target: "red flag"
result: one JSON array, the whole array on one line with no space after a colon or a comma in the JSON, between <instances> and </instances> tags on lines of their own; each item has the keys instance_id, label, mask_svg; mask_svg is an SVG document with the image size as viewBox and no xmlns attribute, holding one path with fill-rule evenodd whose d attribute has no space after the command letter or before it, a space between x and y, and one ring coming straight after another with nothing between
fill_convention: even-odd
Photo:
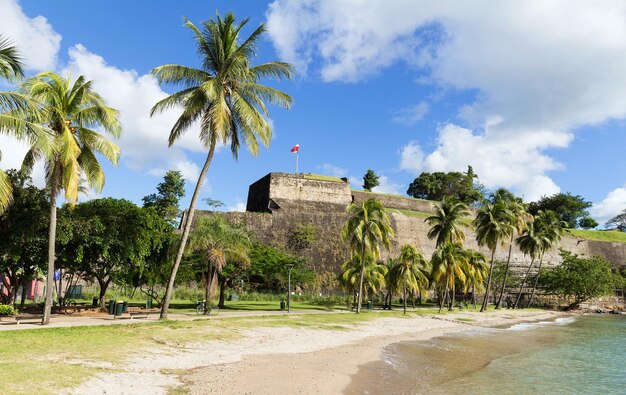
<instances>
[{"instance_id":1,"label":"red flag","mask_svg":"<svg viewBox=\"0 0 626 395\"><path fill-rule=\"evenodd\" d=\"M299 149L299 144L296 144L291 150L292 153L298 153Z\"/></svg>"}]
</instances>

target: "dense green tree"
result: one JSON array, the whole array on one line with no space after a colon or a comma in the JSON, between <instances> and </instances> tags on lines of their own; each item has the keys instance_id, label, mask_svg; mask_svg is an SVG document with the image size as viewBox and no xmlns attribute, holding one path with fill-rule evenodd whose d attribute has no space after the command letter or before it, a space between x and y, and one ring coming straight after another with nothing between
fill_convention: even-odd
<instances>
[{"instance_id":1,"label":"dense green tree","mask_svg":"<svg viewBox=\"0 0 626 395\"><path fill-rule=\"evenodd\" d=\"M453 198L444 197L441 202L435 205L435 213L424 220L431 226L427 235L431 239L436 239L436 247L448 242L462 244L465 240L465 234L462 228L467 228L471 225L466 221L471 215L467 205Z\"/></svg>"},{"instance_id":2,"label":"dense green tree","mask_svg":"<svg viewBox=\"0 0 626 395\"><path fill-rule=\"evenodd\" d=\"M373 170L369 169L368 169L366 173L363 177L363 186L364 190L371 192L371 190L380 184L379 177Z\"/></svg>"},{"instance_id":3,"label":"dense green tree","mask_svg":"<svg viewBox=\"0 0 626 395\"><path fill-rule=\"evenodd\" d=\"M346 210L348 217L342 229L341 234L342 240L348 243L351 257L358 256L361 260L361 266L358 289L358 296L356 313L360 313L362 300L364 273L366 265L366 256L371 255L375 261L380 255L380 247L381 243L388 251L390 247L394 232L390 225L389 218L384 208L381 203L374 199L369 199L360 204L351 203Z\"/></svg>"},{"instance_id":4,"label":"dense green tree","mask_svg":"<svg viewBox=\"0 0 626 395\"><path fill-rule=\"evenodd\" d=\"M176 227L176 221L180 214L179 201L185 195L184 184L185 182L180 171L169 170L166 173L162 182L157 185L157 192L146 196L142 198L144 204L143 206L147 208L152 208L166 221Z\"/></svg>"},{"instance_id":5,"label":"dense green tree","mask_svg":"<svg viewBox=\"0 0 626 395\"><path fill-rule=\"evenodd\" d=\"M407 290L422 294L428 292L429 282L426 274L430 269L429 264L422 254L415 249L412 245L403 245L399 255L395 264L391 270L390 277L395 287L403 291L404 314L406 314L407 304Z\"/></svg>"},{"instance_id":6,"label":"dense green tree","mask_svg":"<svg viewBox=\"0 0 626 395\"><path fill-rule=\"evenodd\" d=\"M355 306L358 299L358 288L362 267L363 269L363 288L364 292L369 292L371 297L387 285L386 281L388 272L387 266L379 261L375 260L371 254L367 254L363 263L360 256L356 255L342 264L341 271L339 278L340 283L353 291Z\"/></svg>"},{"instance_id":7,"label":"dense green tree","mask_svg":"<svg viewBox=\"0 0 626 395\"><path fill-rule=\"evenodd\" d=\"M466 265L464 267L465 276L466 278L464 284L464 291L467 295L471 288L472 298L472 303L476 309L476 294L484 289L486 281L489 271L489 267L484 256L481 252L469 249L468 248L465 252Z\"/></svg>"},{"instance_id":8,"label":"dense green tree","mask_svg":"<svg viewBox=\"0 0 626 395\"><path fill-rule=\"evenodd\" d=\"M491 284L495 254L498 245L504 246L506 242L515 231L513 214L504 201L496 201L495 203L489 202L485 203L478 213L474 221L474 225L476 230L476 240L479 246L486 246L491 252L491 257L488 277L483 302L480 311L484 312L487 308L491 288Z\"/></svg>"},{"instance_id":9,"label":"dense green tree","mask_svg":"<svg viewBox=\"0 0 626 395\"><path fill-rule=\"evenodd\" d=\"M292 66L282 62L269 62L252 67L252 59L257 53L257 43L265 31L264 25L260 25L249 37L242 39L240 33L249 20L245 18L239 25L235 24L235 17L229 12L223 20L218 14L215 19L203 23L201 29L186 19L186 25L193 33L198 53L201 59L201 69L173 64L162 65L152 70L152 74L162 83L182 85L183 89L158 102L151 110L151 115L174 108L182 107L182 113L174 125L169 136L169 145L173 144L193 125L200 125L200 141L208 153L187 211L187 220L184 224L180 244L169 280L160 318L166 318L175 278L183 255L189 234L199 193L218 144L229 145L233 156L237 158L242 140L253 156L259 153L259 140L265 147L269 146L272 134L270 125L267 121L268 113L265 102L289 108L292 100L287 94L259 83L263 78L292 78Z\"/></svg>"},{"instance_id":10,"label":"dense green tree","mask_svg":"<svg viewBox=\"0 0 626 395\"><path fill-rule=\"evenodd\" d=\"M86 280L98 282L99 287L99 304L103 309L105 305L104 298L109 285L115 279L122 279L134 268L144 266L145 258L152 248L153 237L152 233L154 216L149 214L148 210L141 209L131 202L123 199L104 198L91 200L77 205L73 208L69 205L65 205L60 216L69 223L69 227L67 241L59 247L61 255L71 260L65 263L75 265L74 270L82 272Z\"/></svg>"},{"instance_id":11,"label":"dense green tree","mask_svg":"<svg viewBox=\"0 0 626 395\"><path fill-rule=\"evenodd\" d=\"M49 222L49 216L48 197L46 191L32 186L30 178L15 170L8 170L7 175L12 185L12 197L13 203L0 216L0 270L4 286L8 291L6 297L0 294L4 299L5 304L14 303L17 289L27 281L36 278L39 273L45 269L45 259L47 252L47 230ZM26 293L23 292L22 304Z\"/></svg>"},{"instance_id":12,"label":"dense green tree","mask_svg":"<svg viewBox=\"0 0 626 395\"><path fill-rule=\"evenodd\" d=\"M588 216L586 216L579 219L578 224L579 227L586 230L595 228L600 225L599 224L596 220Z\"/></svg>"},{"instance_id":13,"label":"dense green tree","mask_svg":"<svg viewBox=\"0 0 626 395\"><path fill-rule=\"evenodd\" d=\"M444 305L447 304L448 310L452 310L454 304L457 281L463 283L466 281L466 272L465 268L468 263L468 255L460 243L450 242L445 242L436 248L431 259L432 271L431 276L433 281L441 285L440 288L443 293L440 297L439 313Z\"/></svg>"},{"instance_id":14,"label":"dense green tree","mask_svg":"<svg viewBox=\"0 0 626 395\"><path fill-rule=\"evenodd\" d=\"M610 219L606 224L607 227L615 226L615 227L624 232L626 232L626 209L624 209L621 213Z\"/></svg>"},{"instance_id":15,"label":"dense green tree","mask_svg":"<svg viewBox=\"0 0 626 395\"><path fill-rule=\"evenodd\" d=\"M567 308L568 310L578 307L581 303L597 297L613 294L616 287L620 282L617 275L613 274L611 270L611 264L607 261L599 257L588 258L584 258L561 249L561 256L563 261L560 265L553 269L546 271L540 282L545 292L557 295L565 298L569 298L571 302Z\"/></svg>"},{"instance_id":16,"label":"dense green tree","mask_svg":"<svg viewBox=\"0 0 626 395\"><path fill-rule=\"evenodd\" d=\"M541 231L540 223L536 223L532 220L527 222L526 227L521 235L515 240L519 248L524 254L524 256L530 256L531 261L521 283L515 302L513 307L517 309L530 272L535 262L541 255L542 248L548 241L544 239L544 235Z\"/></svg>"},{"instance_id":17,"label":"dense green tree","mask_svg":"<svg viewBox=\"0 0 626 395\"><path fill-rule=\"evenodd\" d=\"M294 265L291 276L293 284L307 284L313 281L315 277L315 273L308 267L303 259L292 255L285 251L277 247L271 245L255 242L249 252L250 267L247 271L248 280L252 288L272 290L281 289L285 289L288 282L286 266L290 264Z\"/></svg>"},{"instance_id":18,"label":"dense green tree","mask_svg":"<svg viewBox=\"0 0 626 395\"><path fill-rule=\"evenodd\" d=\"M421 174L411 183L406 194L415 198L440 201L447 197L452 197L466 204L470 205L478 201L482 198L482 186L474 181L477 177L473 170L469 165L467 173L457 172L439 172L431 173L425 172Z\"/></svg>"},{"instance_id":19,"label":"dense green tree","mask_svg":"<svg viewBox=\"0 0 626 395\"><path fill-rule=\"evenodd\" d=\"M567 228L577 228L578 221L581 217L585 217L589 215L587 209L591 207L592 203L586 200L579 195L573 195L570 193L559 193L551 196L543 196L538 201L529 203L528 206L528 212L534 216L538 214L539 211L547 211L549 210L557 214L560 220L565 221Z\"/></svg>"},{"instance_id":20,"label":"dense green tree","mask_svg":"<svg viewBox=\"0 0 626 395\"><path fill-rule=\"evenodd\" d=\"M39 104L44 115L43 123L53 134L55 150L51 152L45 149L49 136L43 135L33 141L30 149L24 159L22 170L29 173L37 159L43 159L46 169L46 180L50 193L50 223L48 257L48 274L43 324L48 324L50 317L54 271L57 210L57 195L64 190L66 200L71 204L76 203L80 189L80 180L84 178L98 193L104 185L105 179L104 172L96 155L98 153L116 165L120 154L119 148L94 129L100 128L117 138L121 132L118 111L107 106L102 97L92 89L92 83L80 75L72 84L71 77L65 78L55 73L45 72L25 80L21 87L21 92Z\"/></svg>"}]
</instances>

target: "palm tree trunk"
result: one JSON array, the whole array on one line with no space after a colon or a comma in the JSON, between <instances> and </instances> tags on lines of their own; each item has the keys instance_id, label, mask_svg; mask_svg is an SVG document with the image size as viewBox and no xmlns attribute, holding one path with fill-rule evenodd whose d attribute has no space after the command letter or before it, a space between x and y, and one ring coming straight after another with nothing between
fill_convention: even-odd
<instances>
[{"instance_id":1,"label":"palm tree trunk","mask_svg":"<svg viewBox=\"0 0 626 395\"><path fill-rule=\"evenodd\" d=\"M184 252L190 231L197 202L203 182L213 157L215 149L215 143L212 141L207 158L201 172L188 209L187 212L187 216L183 225L183 231L180 244L168 283L166 291L161 308L160 318L167 318L169 306L173 290L174 283Z\"/></svg>"},{"instance_id":2,"label":"palm tree trunk","mask_svg":"<svg viewBox=\"0 0 626 395\"><path fill-rule=\"evenodd\" d=\"M453 280L452 287L452 291L451 298L448 311L452 311L453 309L453 308L455 301L455 283Z\"/></svg>"},{"instance_id":3,"label":"palm tree trunk","mask_svg":"<svg viewBox=\"0 0 626 395\"><path fill-rule=\"evenodd\" d=\"M446 284L445 291L443 294L443 296L442 303L440 304L438 313L442 313L441 312L443 305L448 303L448 284L446 280Z\"/></svg>"},{"instance_id":4,"label":"palm tree trunk","mask_svg":"<svg viewBox=\"0 0 626 395\"><path fill-rule=\"evenodd\" d=\"M513 241L513 237L511 236L509 249L507 262L504 275L499 297L495 308L500 309L503 297L507 279L510 263L512 248Z\"/></svg>"},{"instance_id":5,"label":"palm tree trunk","mask_svg":"<svg viewBox=\"0 0 626 395\"><path fill-rule=\"evenodd\" d=\"M516 309L520 301L523 288L525 286L529 273L532 268L534 261L534 257L533 257L525 275L525 276L520 286L513 309Z\"/></svg>"},{"instance_id":6,"label":"palm tree trunk","mask_svg":"<svg viewBox=\"0 0 626 395\"><path fill-rule=\"evenodd\" d=\"M480 311L481 312L485 311L487 309L488 301L491 285L492 274L494 261L495 253L495 247L492 251L491 258L489 273L488 278L487 285L482 305Z\"/></svg>"},{"instance_id":7,"label":"palm tree trunk","mask_svg":"<svg viewBox=\"0 0 626 395\"><path fill-rule=\"evenodd\" d=\"M406 292L406 283L403 287L403 294L404 310L404 314L406 314L407 307Z\"/></svg>"},{"instance_id":8,"label":"palm tree trunk","mask_svg":"<svg viewBox=\"0 0 626 395\"><path fill-rule=\"evenodd\" d=\"M476 308L476 294L475 285L472 285L472 300L474 311Z\"/></svg>"},{"instance_id":9,"label":"palm tree trunk","mask_svg":"<svg viewBox=\"0 0 626 395\"><path fill-rule=\"evenodd\" d=\"M42 325L46 325L50 322L52 302L52 297L54 285L55 251L57 212L56 202L58 191L58 182L57 163L55 163L51 179L50 202L50 220L48 244L48 266L46 284L46 291L44 307L44 312L42 320Z\"/></svg>"},{"instance_id":10,"label":"palm tree trunk","mask_svg":"<svg viewBox=\"0 0 626 395\"><path fill-rule=\"evenodd\" d=\"M205 309L204 314L207 315L209 314L211 297L211 290L215 274L215 270L209 262L209 265L207 273L207 279L205 291Z\"/></svg>"},{"instance_id":11,"label":"palm tree trunk","mask_svg":"<svg viewBox=\"0 0 626 395\"><path fill-rule=\"evenodd\" d=\"M362 258L360 275L359 284L359 289L358 296L357 307L356 314L360 313L361 309L362 299L363 284L364 280L365 258L365 243L362 248L362 253L361 258Z\"/></svg>"},{"instance_id":12,"label":"palm tree trunk","mask_svg":"<svg viewBox=\"0 0 626 395\"><path fill-rule=\"evenodd\" d=\"M227 278L224 276L218 276L219 279L220 277L220 291L218 307L222 310L225 306L225 294Z\"/></svg>"},{"instance_id":13,"label":"palm tree trunk","mask_svg":"<svg viewBox=\"0 0 626 395\"><path fill-rule=\"evenodd\" d=\"M528 308L531 305L535 292L538 282L542 265L543 258L544 256L542 252L538 268L538 271L535 280L528 303L526 307Z\"/></svg>"}]
</instances>

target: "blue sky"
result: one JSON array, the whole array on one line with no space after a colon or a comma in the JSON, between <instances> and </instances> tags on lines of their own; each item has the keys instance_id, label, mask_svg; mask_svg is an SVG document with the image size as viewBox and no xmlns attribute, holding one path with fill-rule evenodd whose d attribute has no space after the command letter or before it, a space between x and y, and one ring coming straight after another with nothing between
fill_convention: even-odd
<instances>
[{"instance_id":1,"label":"blue sky","mask_svg":"<svg viewBox=\"0 0 626 395\"><path fill-rule=\"evenodd\" d=\"M184 16L197 23L232 10L238 18L250 17L249 30L265 22L269 30L260 47L258 62L279 59L294 63L299 73L293 81L268 83L290 94L295 102L291 110L270 109L275 135L270 147L254 159L245 150L235 162L226 149L217 153L201 196L223 201L230 209L241 209L250 183L272 171L295 171L295 159L289 148L300 143L300 171L351 177L353 187L360 188L362 174L370 167L383 176L380 191L403 194L411 181L422 171L464 171L469 163L488 188L507 187L529 200L561 191L578 194L595 203L591 214L602 222L626 208L626 163L624 159L626 103L626 9L622 2L477 2L448 2L338 0L212 1L55 2L0 0L0 33L9 36L20 49L31 74L45 69L86 75L112 106L121 110L124 129L120 145L123 153L119 168L106 166L107 183L101 196L123 197L140 203L141 197L153 192L165 169L179 169L190 179L186 189L190 196L204 156L193 129L174 148L167 148L166 137L177 113L149 119L149 107L172 90L160 86L148 75L151 68L167 63L199 65L190 31L182 26ZM2 168L16 166L24 152L21 144L1 136Z\"/></svg>"}]
</instances>

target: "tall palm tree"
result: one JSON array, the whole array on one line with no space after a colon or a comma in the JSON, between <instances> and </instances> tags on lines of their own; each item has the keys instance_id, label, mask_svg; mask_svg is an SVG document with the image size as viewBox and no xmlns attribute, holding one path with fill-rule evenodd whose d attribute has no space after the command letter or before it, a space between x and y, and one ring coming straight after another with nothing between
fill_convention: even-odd
<instances>
[{"instance_id":1,"label":"tall palm tree","mask_svg":"<svg viewBox=\"0 0 626 395\"><path fill-rule=\"evenodd\" d=\"M482 312L487 309L488 300L491 288L491 283L495 254L498 244L504 245L505 240L509 239L514 230L511 219L511 213L503 202L492 203L487 201L478 213L474 223L476 231L476 239L479 246L487 246L491 252L491 257L486 289L482 305L480 311Z\"/></svg>"},{"instance_id":2,"label":"tall palm tree","mask_svg":"<svg viewBox=\"0 0 626 395\"><path fill-rule=\"evenodd\" d=\"M252 155L258 155L259 142L268 147L272 134L270 125L266 119L268 112L265 103L289 108L292 100L287 94L259 83L263 78L292 78L292 66L282 62L269 62L255 66L251 64L257 52L256 46L266 29L262 23L248 38L240 38L241 29L247 24L248 18L237 25L233 14L228 13L223 20L218 14L215 19L204 22L200 29L188 20L184 23L193 33L201 63L201 68L170 64L160 66L152 70L152 74L162 83L181 85L183 89L156 103L151 111L151 115L173 108L182 108L182 113L170 131L169 146L173 145L190 127L197 124L200 128L200 140L208 154L198 180L186 215L180 244L168 283L161 311L161 318L167 317L174 282L187 242L200 190L218 144L230 145L232 155L236 160L242 140Z\"/></svg>"},{"instance_id":3,"label":"tall palm tree","mask_svg":"<svg viewBox=\"0 0 626 395\"><path fill-rule=\"evenodd\" d=\"M520 301L524 286L525 286L530 272L536 259L540 256L541 249L545 242L540 230L540 226L533 221L529 221L526 226L526 227L521 236L516 239L516 242L525 256L530 256L531 261L520 285L516 299L513 308L517 308Z\"/></svg>"},{"instance_id":4,"label":"tall palm tree","mask_svg":"<svg viewBox=\"0 0 626 395\"><path fill-rule=\"evenodd\" d=\"M211 298L211 289L216 278L221 275L222 270L228 261L235 261L246 264L250 261L248 254L251 244L249 236L244 230L232 226L221 217L203 217L199 219L193 232L191 233L188 245L188 251L198 251L204 253L207 259L207 274L205 286L205 298L206 302L205 306L209 306ZM207 309L204 314L208 314L209 310Z\"/></svg>"},{"instance_id":5,"label":"tall palm tree","mask_svg":"<svg viewBox=\"0 0 626 395\"><path fill-rule=\"evenodd\" d=\"M521 235L526 226L527 223L530 219L531 215L526 211L526 207L521 199L516 197L506 189L501 188L491 195L491 203L497 203L502 202L506 207L510 213L510 216L505 217L514 228L514 232L511 232L509 236L509 250L499 297L498 297L495 309L500 309L503 298L509 271L513 244L514 244L514 235Z\"/></svg>"},{"instance_id":6,"label":"tall palm tree","mask_svg":"<svg viewBox=\"0 0 626 395\"><path fill-rule=\"evenodd\" d=\"M388 268L385 264L375 260L371 254L367 254L365 258L365 263L363 273L363 287L365 291L369 290L372 294L376 294L380 290L387 285ZM339 278L340 282L344 284L354 291L355 295L354 303L356 304L357 286L359 283L362 265L361 258L355 255L350 259L345 262L342 266L342 272Z\"/></svg>"},{"instance_id":7,"label":"tall palm tree","mask_svg":"<svg viewBox=\"0 0 626 395\"><path fill-rule=\"evenodd\" d=\"M394 289L393 278L392 280L391 274L393 273L393 269L397 264L397 259L393 258L394 257L389 256L385 262L385 265L387 269L387 273L385 279L387 294L386 292L384 304L390 309L392 304Z\"/></svg>"},{"instance_id":8,"label":"tall palm tree","mask_svg":"<svg viewBox=\"0 0 626 395\"><path fill-rule=\"evenodd\" d=\"M463 203L452 197L445 197L440 203L435 206L435 214L428 217L425 220L431 227L427 235L430 239L436 239L436 245L437 247L446 242L457 243L463 243L465 240L465 234L463 229L470 226L465 220L469 218L471 214L468 208L467 204Z\"/></svg>"},{"instance_id":9,"label":"tall palm tree","mask_svg":"<svg viewBox=\"0 0 626 395\"><path fill-rule=\"evenodd\" d=\"M54 273L56 229L57 197L60 192L64 191L66 201L73 205L77 201L81 186L81 179L85 178L90 187L100 192L105 182L105 176L96 154L100 154L116 165L120 155L119 148L94 129L101 128L114 137L119 137L121 130L118 111L107 106L103 98L93 90L92 83L81 76L72 84L70 79L48 71L25 80L21 87L21 92L39 104L44 115L44 125L53 132L55 150L51 152L45 150L47 135L42 135L34 141L23 162L22 167L23 172L30 172L35 162L40 159L44 160L46 171L46 180L50 193L50 222L48 260L48 272L43 324L47 324L50 318Z\"/></svg>"},{"instance_id":10,"label":"tall palm tree","mask_svg":"<svg viewBox=\"0 0 626 395\"><path fill-rule=\"evenodd\" d=\"M465 250L466 257L465 274L466 278L464 291L467 295L471 287L472 295L472 303L476 309L476 293L484 288L484 284L489 271L489 267L486 262L486 258L481 252L467 249L469 250Z\"/></svg>"},{"instance_id":11,"label":"tall palm tree","mask_svg":"<svg viewBox=\"0 0 626 395\"><path fill-rule=\"evenodd\" d=\"M404 314L406 314L407 306L407 290L415 291L421 294L428 290L428 280L425 273L429 266L428 262L421 253L416 250L412 245L404 245L401 249L400 255L398 256L397 263L391 270L390 276L396 288L401 288L403 293L404 309Z\"/></svg>"},{"instance_id":12,"label":"tall palm tree","mask_svg":"<svg viewBox=\"0 0 626 395\"><path fill-rule=\"evenodd\" d=\"M556 213L550 210L538 212L536 219L535 218L536 225L541 235L540 254L540 259L538 269L527 306L530 307L534 296L541 272L542 265L545 252L560 241L564 232L568 225L565 221L562 221Z\"/></svg>"},{"instance_id":13,"label":"tall palm tree","mask_svg":"<svg viewBox=\"0 0 626 395\"><path fill-rule=\"evenodd\" d=\"M360 204L351 203L347 208L348 217L342 229L341 234L342 239L348 243L351 257L357 256L361 259L358 293L357 308L356 312L360 314L362 299L363 284L365 265L365 259L368 254L372 255L374 259L378 259L380 255L380 243L388 250L389 250L394 232L390 225L389 218L384 208L381 203L374 199L370 199Z\"/></svg>"},{"instance_id":14,"label":"tall palm tree","mask_svg":"<svg viewBox=\"0 0 626 395\"><path fill-rule=\"evenodd\" d=\"M456 289L455 285L458 279L462 283L466 281L465 267L467 263L467 256L460 243L446 242L438 247L434 252L431 259L432 271L432 276L433 280L442 285L443 298L439 308L440 313L444 304L448 304L448 310L452 310L454 303L454 297Z\"/></svg>"}]
</instances>

